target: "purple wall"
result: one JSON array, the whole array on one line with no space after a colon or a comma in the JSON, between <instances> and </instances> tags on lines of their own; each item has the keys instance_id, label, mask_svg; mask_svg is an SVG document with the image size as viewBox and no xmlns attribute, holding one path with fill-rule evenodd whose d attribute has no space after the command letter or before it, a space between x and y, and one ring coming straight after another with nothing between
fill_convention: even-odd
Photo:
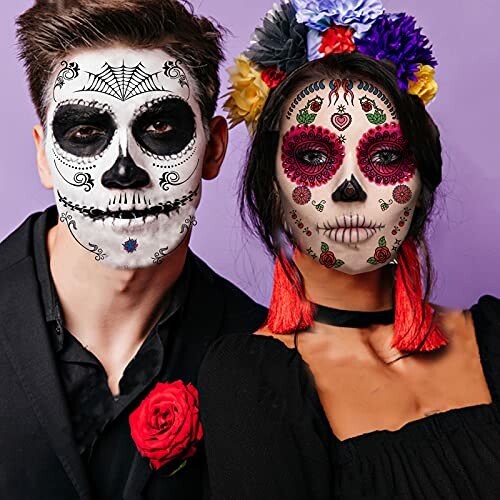
<instances>
[{"instance_id":1,"label":"purple wall","mask_svg":"<svg viewBox=\"0 0 500 500\"><path fill-rule=\"evenodd\" d=\"M500 99L497 87L500 83L500 31L492 21L500 17L500 6L496 0L385 0L386 9L394 11L404 10L415 15L432 41L440 64L437 75L441 90L430 110L441 129L445 154L444 182L440 211L436 215L431 236L431 248L438 278L435 294L437 302L452 306L469 306L483 293L500 294L498 257L500 246L500 163L496 147L500 145ZM16 60L14 41L14 18L32 4L30 0L5 2L0 23L0 39L4 57L3 76L0 82L1 93L4 97L3 118L0 123L0 146L2 153L2 179L0 185L0 239L5 236L21 223L29 213L40 210L52 203L52 194L41 187L38 180L31 129L36 120L28 95L21 66ZM266 302L270 292L271 265L258 243L242 230L235 198L237 181L248 139L244 126L231 132L229 151L220 179L206 184L192 247L219 272L237 284L259 301ZM235 34L228 42L227 51L231 58L244 48L254 27L271 6L272 0L255 0L241 4L224 0L194 0L193 4L201 13L214 17Z\"/></svg>"}]
</instances>

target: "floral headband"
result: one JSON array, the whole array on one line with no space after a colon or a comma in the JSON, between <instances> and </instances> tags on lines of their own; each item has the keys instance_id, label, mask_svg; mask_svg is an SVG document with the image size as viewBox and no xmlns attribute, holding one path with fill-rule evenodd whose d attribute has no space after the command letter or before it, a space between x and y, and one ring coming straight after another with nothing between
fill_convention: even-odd
<instances>
[{"instance_id":1,"label":"floral headband","mask_svg":"<svg viewBox=\"0 0 500 500\"><path fill-rule=\"evenodd\" d=\"M379 0L284 0L279 4L275 4L265 17L262 26L256 29L247 50L235 59L236 65L229 69L231 84L229 97L224 105L232 127L244 121L252 134L270 91L296 69L306 63L333 53L362 53L379 60L389 60L396 66L399 85L401 89L419 97L427 105L436 95L438 87L434 79L434 69L437 65L428 38L421 33L421 28L417 28L415 18L404 13L388 14Z\"/></svg>"}]
</instances>

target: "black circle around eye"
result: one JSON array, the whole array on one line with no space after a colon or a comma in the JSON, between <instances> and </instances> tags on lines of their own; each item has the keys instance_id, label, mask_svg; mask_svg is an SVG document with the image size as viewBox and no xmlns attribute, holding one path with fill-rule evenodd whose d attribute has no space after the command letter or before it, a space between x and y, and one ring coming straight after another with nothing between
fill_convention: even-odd
<instances>
[{"instance_id":1,"label":"black circle around eye","mask_svg":"<svg viewBox=\"0 0 500 500\"><path fill-rule=\"evenodd\" d=\"M64 104L57 109L52 123L52 130L56 141L61 148L65 151L76 156L83 157L91 157L96 156L103 152L109 144L113 136L116 129L113 118L109 113L95 107L86 105Z\"/></svg>"},{"instance_id":2,"label":"black circle around eye","mask_svg":"<svg viewBox=\"0 0 500 500\"><path fill-rule=\"evenodd\" d=\"M137 117L132 126L132 132L139 145L147 151L160 156L167 156L179 153L190 143L194 136L195 132L195 117L191 108L187 102L179 98L169 98L155 102L150 106L141 114ZM159 124L167 130L163 131L155 130L155 127Z\"/></svg>"}]
</instances>

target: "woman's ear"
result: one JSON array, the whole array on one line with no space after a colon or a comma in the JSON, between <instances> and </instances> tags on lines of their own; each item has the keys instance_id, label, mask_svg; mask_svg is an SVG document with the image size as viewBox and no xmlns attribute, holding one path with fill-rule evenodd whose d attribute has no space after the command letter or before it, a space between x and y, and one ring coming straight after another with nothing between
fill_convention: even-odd
<instances>
[{"instance_id":1,"label":"woman's ear","mask_svg":"<svg viewBox=\"0 0 500 500\"><path fill-rule=\"evenodd\" d=\"M43 186L48 189L53 189L53 181L50 169L48 162L44 145L44 132L43 128L40 124L33 127L33 136L36 148L37 154L37 160L38 172Z\"/></svg>"},{"instance_id":2,"label":"woman's ear","mask_svg":"<svg viewBox=\"0 0 500 500\"><path fill-rule=\"evenodd\" d=\"M218 175L227 150L228 138L228 127L226 119L220 116L217 116L212 119L210 123L210 135L205 154L202 175L204 179L209 180L216 178Z\"/></svg>"}]
</instances>

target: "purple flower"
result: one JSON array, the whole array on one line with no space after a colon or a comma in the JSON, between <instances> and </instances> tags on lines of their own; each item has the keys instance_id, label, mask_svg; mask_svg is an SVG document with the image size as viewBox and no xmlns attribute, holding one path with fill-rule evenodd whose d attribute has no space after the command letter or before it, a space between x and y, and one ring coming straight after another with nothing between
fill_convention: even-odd
<instances>
[{"instance_id":1,"label":"purple flower","mask_svg":"<svg viewBox=\"0 0 500 500\"><path fill-rule=\"evenodd\" d=\"M395 15L385 15L379 18L373 25L370 31L357 43L359 52L373 57L378 60L389 60L396 65L400 89L407 91L409 80L416 80L415 74L421 65L437 66L437 62L433 55L429 40L421 32L421 28L417 28L415 18L403 13Z\"/></svg>"},{"instance_id":2,"label":"purple flower","mask_svg":"<svg viewBox=\"0 0 500 500\"><path fill-rule=\"evenodd\" d=\"M379 0L291 0L291 2L297 12L297 21L321 32L326 30L333 24L350 27L354 29L355 33L359 37L369 30L376 19L382 15L385 11Z\"/></svg>"}]
</instances>

